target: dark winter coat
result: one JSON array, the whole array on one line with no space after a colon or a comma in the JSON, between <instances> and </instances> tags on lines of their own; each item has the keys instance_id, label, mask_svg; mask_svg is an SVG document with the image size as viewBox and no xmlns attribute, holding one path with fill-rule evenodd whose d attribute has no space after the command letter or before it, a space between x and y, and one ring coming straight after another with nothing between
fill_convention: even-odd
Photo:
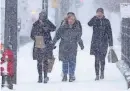
<instances>
[{"instance_id":1,"label":"dark winter coat","mask_svg":"<svg viewBox=\"0 0 130 91\"><path fill-rule=\"evenodd\" d=\"M92 55L96 55L98 53L103 53L101 54L106 55L108 47L108 45L111 46L113 46L113 42L112 33L111 26L109 20L104 17L102 19L98 19L96 16L92 18L88 23L89 26L93 26L93 33L92 37L91 46L90 54Z\"/></svg>"},{"instance_id":2,"label":"dark winter coat","mask_svg":"<svg viewBox=\"0 0 130 91\"><path fill-rule=\"evenodd\" d=\"M33 54L33 58L34 60L38 60L42 58L40 57L44 57L45 59L51 57L52 57L52 45L50 43L52 40L50 32L51 32L55 31L56 27L48 20L44 20L43 23L43 25L41 25L39 21L40 20L36 21L33 25L31 33L31 36L32 40L36 41L35 40L35 36L44 36L44 39L46 48L43 49L35 48L35 41L34 43Z\"/></svg>"},{"instance_id":3,"label":"dark winter coat","mask_svg":"<svg viewBox=\"0 0 130 91\"><path fill-rule=\"evenodd\" d=\"M81 38L82 34L82 31L79 25L75 23L72 27L71 29L68 24L64 23L66 24L61 25L59 29L58 29L54 38L53 43L56 44L56 42L60 39L61 39L59 47L59 60L63 61L68 60L66 59L72 57L76 58L77 54L77 51L78 43L82 49L84 47L83 42Z\"/></svg>"}]
</instances>

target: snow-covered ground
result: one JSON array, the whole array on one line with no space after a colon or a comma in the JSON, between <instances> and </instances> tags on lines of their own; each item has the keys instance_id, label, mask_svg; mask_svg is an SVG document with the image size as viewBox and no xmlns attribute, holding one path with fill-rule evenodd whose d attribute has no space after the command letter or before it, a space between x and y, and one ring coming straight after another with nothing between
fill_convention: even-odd
<instances>
[{"instance_id":1,"label":"snow-covered ground","mask_svg":"<svg viewBox=\"0 0 130 91\"><path fill-rule=\"evenodd\" d=\"M106 64L105 79L100 81L95 82L94 80L95 76L94 67L94 57L89 55L89 48L90 42L83 38L83 39L85 42L85 49L86 50L82 51L79 49L77 58L77 62L76 77L77 78L76 82L72 83L66 82L67 83L62 83L61 80L61 63L58 59L58 47L54 52L54 56L55 54L56 60L54 66L54 68L51 74L49 74L50 80L48 84L38 84L37 81L38 74L37 73L37 63L36 61L32 59L32 52L33 42L29 43L21 48L20 49L18 55L18 66L17 71L18 83L15 87L16 90L15 91L51 91L87 91L127 91L126 88L127 88L126 85L124 78L117 68L116 65L117 64L108 64L106 59ZM86 30L91 31L88 27L84 26L83 25L83 30ZM114 48L116 48L116 52L118 53L120 52L120 48L118 46ZM90 36L88 40L90 40L91 37ZM87 31L83 32L86 33L86 32ZM6 89L5 91L7 91Z\"/></svg>"},{"instance_id":2,"label":"snow-covered ground","mask_svg":"<svg viewBox=\"0 0 130 91\"><path fill-rule=\"evenodd\" d=\"M77 80L75 82L71 83L68 82L64 83L61 82L62 77L61 76L61 63L58 59L58 46L56 50L54 50L54 54L56 58L55 65L54 63L54 68L51 74L49 74L50 80L48 84L38 84L37 81L38 77L37 70L37 64L36 60L33 60L32 57L32 52L33 42L29 43L21 48L20 49L18 55L18 69L17 71L18 83L15 87L16 90L15 91L50 91L127 91L127 86L123 76L122 75L116 66L116 64L109 64L106 58L106 66L105 75L105 79L100 81L95 82L94 80L95 76L94 65L94 57L89 55L90 43L92 31L88 26L83 24L83 40L85 44L85 50L83 51L81 51L79 47L78 51L77 62L76 74L76 78ZM116 51L119 57L120 57L120 48L119 46L115 46ZM89 34L86 32L90 31ZM86 36L88 37L85 37Z\"/></svg>"},{"instance_id":3,"label":"snow-covered ground","mask_svg":"<svg viewBox=\"0 0 130 91\"><path fill-rule=\"evenodd\" d=\"M126 91L126 85L125 81L123 77L119 71L116 66L116 64L112 64L106 63L105 79L100 81L95 82L94 80L95 76L94 67L94 57L89 55L89 47L86 47L84 51L80 51L80 48L79 50L77 60L76 78L77 78L76 82L72 83L66 82L67 83L62 83L61 80L61 63L62 62L58 61L58 52L57 48L54 52L55 58L56 56L56 61L54 65L54 68L52 72L49 76L50 76L50 80L48 84L38 84L37 81L38 74L37 73L37 67L36 69L37 62L34 60L32 60L32 52L33 42L29 43L20 49L20 51L18 55L18 84L19 85L15 86L16 91L55 91ZM107 63L107 60L106 61Z\"/></svg>"},{"instance_id":4,"label":"snow-covered ground","mask_svg":"<svg viewBox=\"0 0 130 91\"><path fill-rule=\"evenodd\" d=\"M62 69L61 68L61 63L58 59L58 47L55 51L54 49L54 54L56 58L55 65L54 63L54 68L51 74L49 74L50 80L48 84L38 84L37 81L38 77L37 70L37 63L36 61L32 59L32 52L33 42L29 43L26 45L20 48L18 55L18 66L17 71L18 83L15 87L16 90L14 91L127 91L127 86L123 76L122 75L119 71L116 66L116 64L111 64L107 63L107 58L106 61L106 66L105 75L105 79L100 81L95 82L94 80L95 76L94 67L94 57L89 55L89 51L90 47L92 32L92 28L91 28L87 26L87 21L88 23L89 19L93 17L95 13L95 10L91 4L92 2L92 0L84 0L84 5L83 7L79 9L78 18L80 20L81 20L83 27L83 36L82 36L85 46L85 50L83 51L82 52L79 48L77 59L76 77L76 81L72 83L66 82L67 83L62 83L61 80L62 79L61 74ZM120 56L120 46L117 40L120 30L120 21L119 17L115 14L110 14L111 16L110 21L111 21L114 37L114 47L118 56L119 58ZM55 21L53 20L54 14L54 9L49 8L49 14L52 21Z\"/></svg>"},{"instance_id":5,"label":"snow-covered ground","mask_svg":"<svg viewBox=\"0 0 130 91\"><path fill-rule=\"evenodd\" d=\"M54 54L56 58L55 65L54 63L54 68L51 74L49 74L50 80L48 84L46 84L40 83L42 84L37 83L38 76L37 71L37 61L32 59L32 54L33 42L29 43L26 45L20 48L18 55L18 60L17 71L18 83L15 87L15 91L127 91L127 86L123 76L122 75L116 66L116 64L111 64L107 62L107 58L106 61L106 66L105 75L105 79L100 81L95 82L94 80L95 76L94 65L94 57L89 55L90 43L92 33L92 29L87 26L88 25L83 24L83 40L85 44L85 50L81 51L79 47L78 52L77 60L76 77L76 81L72 83L67 82L63 83L61 81L62 77L61 76L61 63L58 59L58 45L56 50L54 50ZM116 46L118 45L114 46L117 53L120 58L120 46ZM8 91L6 88L4 91ZM114 38L116 41L115 37Z\"/></svg>"}]
</instances>

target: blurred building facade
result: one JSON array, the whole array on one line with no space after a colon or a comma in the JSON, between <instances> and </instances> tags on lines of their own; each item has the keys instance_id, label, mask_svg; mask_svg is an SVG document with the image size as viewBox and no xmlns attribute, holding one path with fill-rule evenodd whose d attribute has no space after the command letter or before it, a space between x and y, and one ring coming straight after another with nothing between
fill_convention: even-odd
<instances>
[{"instance_id":1,"label":"blurred building facade","mask_svg":"<svg viewBox=\"0 0 130 91\"><path fill-rule=\"evenodd\" d=\"M106 9L111 12L120 12L120 3L130 3L130 0L94 0L93 2L95 7L98 8L98 7L102 7Z\"/></svg>"},{"instance_id":2,"label":"blurred building facade","mask_svg":"<svg viewBox=\"0 0 130 91\"><path fill-rule=\"evenodd\" d=\"M83 1L84 0L52 0L52 7L55 8L55 23L58 27L60 24L61 20L63 20L67 13L68 12L74 12L77 16L78 12L78 8L82 5Z\"/></svg>"}]
</instances>

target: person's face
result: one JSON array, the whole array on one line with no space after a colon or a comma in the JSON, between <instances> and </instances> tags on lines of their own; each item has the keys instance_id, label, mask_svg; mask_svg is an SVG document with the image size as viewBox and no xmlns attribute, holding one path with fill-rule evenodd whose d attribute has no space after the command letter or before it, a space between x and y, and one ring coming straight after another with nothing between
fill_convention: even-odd
<instances>
[{"instance_id":1,"label":"person's face","mask_svg":"<svg viewBox=\"0 0 130 91\"><path fill-rule=\"evenodd\" d=\"M39 19L42 20L46 19L46 17L47 19L46 14L42 14L44 15L40 15Z\"/></svg>"},{"instance_id":2,"label":"person's face","mask_svg":"<svg viewBox=\"0 0 130 91\"><path fill-rule=\"evenodd\" d=\"M105 15L101 12L97 12L96 14L98 18L101 18Z\"/></svg>"},{"instance_id":3,"label":"person's face","mask_svg":"<svg viewBox=\"0 0 130 91\"><path fill-rule=\"evenodd\" d=\"M69 25L73 25L75 22L75 17L74 16L70 16L68 19L68 23Z\"/></svg>"}]
</instances>

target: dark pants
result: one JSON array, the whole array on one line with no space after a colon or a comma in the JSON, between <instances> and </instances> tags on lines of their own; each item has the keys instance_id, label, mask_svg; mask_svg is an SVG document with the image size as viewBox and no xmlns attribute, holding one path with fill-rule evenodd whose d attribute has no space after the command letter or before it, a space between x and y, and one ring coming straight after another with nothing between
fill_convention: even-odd
<instances>
[{"instance_id":1,"label":"dark pants","mask_svg":"<svg viewBox=\"0 0 130 91\"><path fill-rule=\"evenodd\" d=\"M37 68L40 80L41 78L42 80L42 74L44 71L44 78L48 77L47 76L48 70L48 61L47 57L48 59L48 54L46 53L46 49L34 48L36 49L35 53L36 51L37 61Z\"/></svg>"},{"instance_id":2,"label":"dark pants","mask_svg":"<svg viewBox=\"0 0 130 91\"><path fill-rule=\"evenodd\" d=\"M74 57L70 58L67 58L67 59L63 61L62 68L63 74L66 75L69 73L70 76L74 76L75 74L76 62L76 58Z\"/></svg>"},{"instance_id":3,"label":"dark pants","mask_svg":"<svg viewBox=\"0 0 130 91\"><path fill-rule=\"evenodd\" d=\"M6 86L10 89L13 89L13 86L12 77L5 75L3 76L2 77L2 87ZM7 85L6 83L7 81Z\"/></svg>"},{"instance_id":4,"label":"dark pants","mask_svg":"<svg viewBox=\"0 0 130 91\"><path fill-rule=\"evenodd\" d=\"M37 66L39 76L43 77L42 76L42 72L44 71L44 78L48 77L47 76L48 70L48 61L46 60L38 60L37 63L38 61Z\"/></svg>"},{"instance_id":5,"label":"dark pants","mask_svg":"<svg viewBox=\"0 0 130 91\"><path fill-rule=\"evenodd\" d=\"M101 74L104 74L105 62L105 57L106 55L99 53L98 52L96 56L95 54L95 71L96 75L99 75L99 71L101 71Z\"/></svg>"}]
</instances>

